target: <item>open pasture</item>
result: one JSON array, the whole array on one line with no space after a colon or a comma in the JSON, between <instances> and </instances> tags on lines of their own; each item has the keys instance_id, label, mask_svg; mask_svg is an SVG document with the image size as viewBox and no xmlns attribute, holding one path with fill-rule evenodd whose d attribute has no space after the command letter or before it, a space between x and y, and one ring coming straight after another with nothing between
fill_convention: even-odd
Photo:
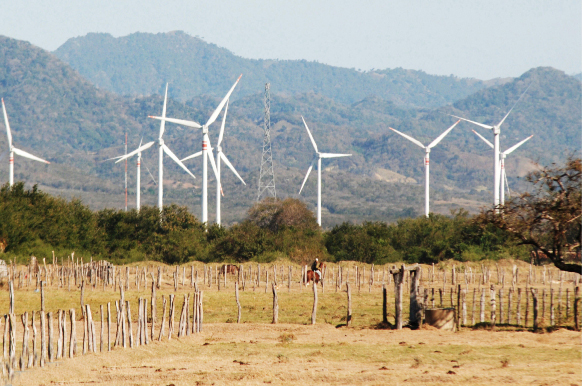
<instances>
[{"instance_id":1,"label":"open pasture","mask_svg":"<svg viewBox=\"0 0 582 386\"><path fill-rule=\"evenodd\" d=\"M71 337L64 337L64 358L47 357L45 366L20 369L14 365L13 384L257 384L261 383L294 384L306 382L325 384L378 384L406 382L429 385L443 382L481 384L580 384L581 336L575 330L575 291L580 276L560 273L554 268L531 267L523 262L504 261L499 263L423 266L420 293L427 307L458 307L461 298L465 301L460 308L460 331L455 333L426 327L417 331L385 329L394 322L394 287L388 267L373 266L352 262L328 265L325 275L325 287L319 286L315 325L311 325L314 294L311 287L301 285L302 267L286 263L244 264L241 274L220 275L219 265L190 264L172 267L148 263L117 267L108 278L82 265L41 265L37 275L28 275L28 267L11 267L14 291L14 350L16 359L20 359L24 340L24 328L20 315L29 311L27 346L31 356L33 339L30 314L36 312L37 341L41 334L40 316L41 296L36 283L44 282L45 312L75 309L77 346L75 358L67 357ZM133 342L115 346L117 313L114 302L120 298L120 283L124 290L124 300L131 305L132 324L126 326ZM195 287L204 294L202 332L191 332L194 315L192 296ZM146 345L137 336L139 298L149 301L144 322L149 336L154 322L154 332ZM91 307L95 345L93 351L86 340L80 299ZM169 300L162 339L158 342L160 327L164 316L162 299L175 295L173 324L169 316ZM533 333L533 307L530 287L538 291L538 331L547 333ZM9 288L5 283L0 292L0 316L9 313ZM351 284L351 326L345 327L347 313L346 282ZM239 280L241 323L237 324L235 280ZM276 279L278 324L273 324L273 283ZM405 276L404 319L408 317L409 283ZM107 336L107 302L111 307L110 353ZM11 339L5 327L9 318L2 318L6 354ZM383 323L383 284L386 288L387 323ZM156 284L154 318L151 312L152 278ZM185 333L177 337L183 316L190 321ZM59 328L55 328L55 338L47 338L47 345L57 346ZM4 357L4 380L8 378L9 355ZM38 341L32 363L41 355L41 345ZM183 310L184 297L189 295L189 313ZM99 311L102 304L104 308L103 325ZM175 325L172 337L168 337L170 325ZM105 336L101 344L101 325Z\"/></svg>"}]
</instances>

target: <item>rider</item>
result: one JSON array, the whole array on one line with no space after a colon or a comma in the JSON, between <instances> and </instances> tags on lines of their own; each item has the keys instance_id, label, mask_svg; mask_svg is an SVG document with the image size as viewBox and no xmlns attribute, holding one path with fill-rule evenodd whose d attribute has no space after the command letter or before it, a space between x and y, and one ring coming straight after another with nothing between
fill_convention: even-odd
<instances>
[{"instance_id":1,"label":"rider","mask_svg":"<svg viewBox=\"0 0 582 386\"><path fill-rule=\"evenodd\" d=\"M317 257L313 263L312 262L311 269L312 271L317 274L320 279L322 277L320 269L321 267L321 262L320 264Z\"/></svg>"}]
</instances>

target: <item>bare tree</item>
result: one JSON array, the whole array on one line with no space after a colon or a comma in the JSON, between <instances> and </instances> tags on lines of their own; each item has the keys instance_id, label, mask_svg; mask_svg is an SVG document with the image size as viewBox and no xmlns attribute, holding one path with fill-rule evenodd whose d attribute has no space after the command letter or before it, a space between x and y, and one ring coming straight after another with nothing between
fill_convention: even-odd
<instances>
[{"instance_id":1,"label":"bare tree","mask_svg":"<svg viewBox=\"0 0 582 386\"><path fill-rule=\"evenodd\" d=\"M530 245L545 254L559 270L581 273L582 269L580 254L582 227L582 159L570 156L563 166L553 164L527 175L526 179L535 185L531 193L525 193L510 200L503 206L484 211L476 217L476 221L483 226L491 224L508 232L519 240L521 244Z\"/></svg>"}]
</instances>

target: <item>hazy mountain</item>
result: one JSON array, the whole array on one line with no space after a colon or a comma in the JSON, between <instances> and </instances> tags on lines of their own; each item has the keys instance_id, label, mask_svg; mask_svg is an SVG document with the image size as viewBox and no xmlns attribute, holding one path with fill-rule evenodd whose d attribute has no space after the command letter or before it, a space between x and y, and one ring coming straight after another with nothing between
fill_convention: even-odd
<instances>
[{"instance_id":1,"label":"hazy mountain","mask_svg":"<svg viewBox=\"0 0 582 386\"><path fill-rule=\"evenodd\" d=\"M420 107L433 108L454 102L490 85L494 85L505 80L494 80L486 84L477 79L463 79L452 76L437 76L415 71L398 68L365 72L301 60L255 60L239 57L229 51L178 31L158 34L136 33L118 39L104 33L91 33L85 36L70 39L53 53L68 63L82 75L99 87L124 95L140 95L161 94L165 83L170 82L172 97L184 101L203 94L219 97L225 94L239 74L244 74L236 98L261 92L266 82L271 82L273 93L317 93L342 103L355 103L373 94L404 107Z\"/></svg>"},{"instance_id":2,"label":"hazy mountain","mask_svg":"<svg viewBox=\"0 0 582 386\"><path fill-rule=\"evenodd\" d=\"M509 185L514 190L525 189L524 183L517 178L532 169L532 159L544 163L563 160L566 154L580 150L581 83L560 71L549 68L537 68L500 85L481 90L448 106L437 109L409 109L396 102L371 94L349 105L318 93L273 93L271 105L272 138L278 196L296 196L305 172L313 156L313 149L301 121L303 114L321 151L353 153L352 157L323 162L323 219L325 227L346 220L393 220L423 212L423 150L387 129L389 125L427 144L456 121L448 113L487 123L497 123L527 87L532 86L502 127L501 148L505 149L532 133L536 136L507 159ZM16 158L16 179L40 184L40 188L54 194L80 197L94 208L123 207L123 165L104 160L123 153L123 132L129 132L129 150L134 149L143 136L144 143L158 137L159 123L146 116L161 113L163 99L160 95L122 97L95 87L55 56L27 43L0 37L0 96L5 98L15 143L19 146L51 161L51 166ZM431 153L431 209L442 214L461 206L473 211L491 202L492 151L469 130L475 128L490 139L492 134L462 122ZM245 187L224 167L223 219L226 224L241 220L256 198L262 136L263 93L244 94L241 87L230 107L223 146L226 154L249 185ZM199 178L194 181L165 157L165 203L188 205L195 215L199 214L201 173L199 160L186 163ZM168 116L205 122L219 101L216 96L199 95L183 103L172 99L168 100ZM166 124L165 142L180 158L201 149L200 131ZM142 167L142 203L155 206L157 187ZM311 206L315 206L316 180L313 172L301 197ZM157 179L157 154L155 147L144 153L144 164ZM129 162L129 206L133 208L135 187L135 159ZM5 158L0 164L0 183L8 180L8 166ZM221 117L210 129L211 142L216 143ZM0 157L7 147L5 135L0 135ZM210 221L213 217L214 193L209 192Z\"/></svg>"}]
</instances>

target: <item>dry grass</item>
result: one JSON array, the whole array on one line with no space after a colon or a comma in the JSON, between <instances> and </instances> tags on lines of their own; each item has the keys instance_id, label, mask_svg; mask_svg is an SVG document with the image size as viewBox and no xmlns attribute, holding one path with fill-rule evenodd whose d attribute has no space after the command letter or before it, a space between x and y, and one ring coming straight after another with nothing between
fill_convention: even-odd
<instances>
[{"instance_id":1,"label":"dry grass","mask_svg":"<svg viewBox=\"0 0 582 386\"><path fill-rule=\"evenodd\" d=\"M286 385L307 384L406 384L440 385L444 382L451 384L489 385L497 384L536 385L580 385L581 373L580 333L560 329L552 334L540 335L524 332L463 331L459 333L426 330L402 331L336 328L326 324L311 326L296 325L234 324L206 324L202 334L150 344L133 349L115 349L111 353L95 354L61 361L41 369L30 370L15 376L13 385L44 385L55 384L78 385L87 383L109 385L252 385L269 383ZM295 336L292 344L281 344L281 336Z\"/></svg>"},{"instance_id":2,"label":"dry grass","mask_svg":"<svg viewBox=\"0 0 582 386\"><path fill-rule=\"evenodd\" d=\"M91 354L50 364L43 369L32 369L15 375L14 385L85 384L153 385L290 384L308 383L319 384L396 384L400 383L434 385L443 383L484 385L499 384L580 385L582 380L580 333L561 329L548 334L535 334L513 326L498 325L497 331L461 329L457 334L432 329L395 331L382 329L382 307L381 284L377 281L369 294L367 284L362 283L361 292L352 286L352 328L344 328L346 313L346 293L327 283L325 293L319 292L316 326L309 326L313 296L311 288L299 287L296 270L292 290L288 293L286 281L278 285L279 325L272 325L272 293L265 290L264 275L260 286L254 290L250 282L239 294L242 307L242 323L237 325L233 280L229 278L227 288L218 291L214 283L211 288L204 286L204 331L200 334L159 342L132 349L115 348L111 353ZM170 278L176 268L168 266L162 288L157 291L157 332L162 314L162 296L176 295L176 326L185 294L191 292L188 268L185 286L179 285L177 293ZM69 293L66 288L46 288L46 311L75 308L80 318L80 291L73 286ZM119 292L107 287L90 288L85 289L85 303L90 304L98 333L100 320L99 306L111 301L112 321L116 319L114 301L119 299ZM40 309L40 294L31 287L16 290L16 314ZM135 280L130 280L131 289L125 292L125 299L131 302L135 320L138 296L150 300L150 288L135 289ZM0 315L8 311L8 291L5 285L0 291ZM393 285L388 285L388 320L392 322L394 306ZM21 355L22 325L18 321L16 355ZM472 284L467 298L468 320L471 314ZM82 338L82 324L78 323L77 330L80 353ZM528 266L517 261L524 281ZM509 271L514 261L503 261L498 264ZM446 268L450 279L451 261L437 268ZM488 262L493 273L492 282L496 279L495 264ZM202 283L202 264L195 263ZM443 305L449 306L448 284ZM480 272L480 264L470 264L474 272ZM433 287L442 289L442 282L436 282ZM408 300L405 295L404 309L408 310ZM572 314L565 324L572 325ZM526 302L522 301L522 319ZM462 272L457 279L464 282ZM486 313L489 320L489 300ZM463 267L457 264L457 273Z\"/></svg>"}]
</instances>

